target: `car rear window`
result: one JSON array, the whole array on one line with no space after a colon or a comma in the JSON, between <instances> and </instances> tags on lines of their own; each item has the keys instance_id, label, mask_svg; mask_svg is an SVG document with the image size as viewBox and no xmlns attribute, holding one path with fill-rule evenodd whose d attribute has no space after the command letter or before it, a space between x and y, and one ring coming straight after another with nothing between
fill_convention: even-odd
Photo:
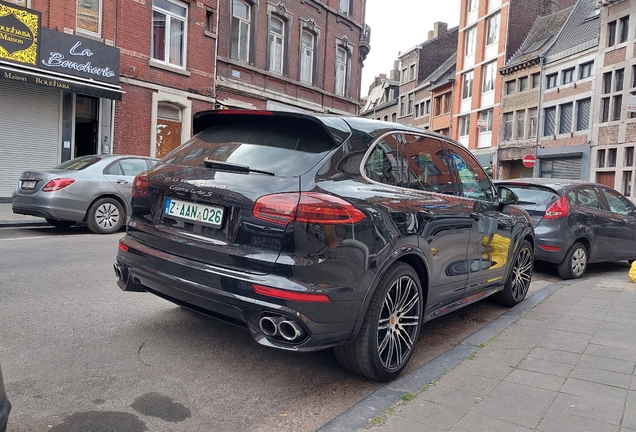
<instances>
[{"instance_id":1,"label":"car rear window","mask_svg":"<svg viewBox=\"0 0 636 432\"><path fill-rule=\"evenodd\" d=\"M333 140L322 129L298 128L291 124L285 126L262 124L234 124L211 127L201 132L194 138L168 155L163 162L184 165L203 167L205 159L247 166L251 169L270 172L280 176L299 175L303 174L317 164L330 151L335 147Z\"/></svg>"},{"instance_id":2,"label":"car rear window","mask_svg":"<svg viewBox=\"0 0 636 432\"><path fill-rule=\"evenodd\" d=\"M505 184L503 185L511 189L519 198L519 205L546 205L554 201L560 197L556 192L543 188L531 186L524 186Z\"/></svg>"},{"instance_id":3,"label":"car rear window","mask_svg":"<svg viewBox=\"0 0 636 432\"><path fill-rule=\"evenodd\" d=\"M86 157L81 157L70 160L62 163L54 167L54 169L65 170L82 170L100 161L101 158L93 156L84 156Z\"/></svg>"}]
</instances>

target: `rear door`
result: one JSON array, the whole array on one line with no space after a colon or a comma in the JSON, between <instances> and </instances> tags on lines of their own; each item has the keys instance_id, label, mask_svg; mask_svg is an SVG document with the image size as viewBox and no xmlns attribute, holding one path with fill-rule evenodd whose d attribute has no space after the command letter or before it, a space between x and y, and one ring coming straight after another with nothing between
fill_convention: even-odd
<instances>
[{"instance_id":1,"label":"rear door","mask_svg":"<svg viewBox=\"0 0 636 432\"><path fill-rule=\"evenodd\" d=\"M417 220L417 231L419 235L419 247L427 256L430 275L429 312L458 300L464 292L469 270L467 260L467 251L473 223L469 210L461 198L454 195L457 191L445 148L440 140L432 137L414 134L405 134L402 140L401 154L404 162L404 175L401 183L409 192L408 198Z\"/></svg>"},{"instance_id":2,"label":"rear door","mask_svg":"<svg viewBox=\"0 0 636 432\"><path fill-rule=\"evenodd\" d=\"M636 259L636 209L631 202L615 190L606 188L600 188L608 206L608 220L609 218L608 229L612 230L613 246L612 257L616 259L624 259L631 260Z\"/></svg>"},{"instance_id":3,"label":"rear door","mask_svg":"<svg viewBox=\"0 0 636 432\"><path fill-rule=\"evenodd\" d=\"M148 169L149 165L147 159L141 158L134 158L124 158L116 160L105 168L103 172L104 176L112 187L114 189L122 196L126 203L129 203L132 197L131 190L133 181L136 175Z\"/></svg>"},{"instance_id":4,"label":"rear door","mask_svg":"<svg viewBox=\"0 0 636 432\"><path fill-rule=\"evenodd\" d=\"M567 194L571 204L571 211L574 215L574 221L576 225L586 232L587 232L592 242L592 250L590 253L591 259L598 260L613 256L613 241L614 233L612 227L613 223L604 200L598 188L592 185L577 188Z\"/></svg>"}]
</instances>

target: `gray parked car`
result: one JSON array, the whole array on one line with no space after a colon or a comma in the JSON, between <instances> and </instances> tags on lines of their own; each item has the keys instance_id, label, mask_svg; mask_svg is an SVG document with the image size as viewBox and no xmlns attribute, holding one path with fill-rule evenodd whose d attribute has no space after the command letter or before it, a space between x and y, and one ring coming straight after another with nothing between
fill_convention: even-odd
<instances>
[{"instance_id":1,"label":"gray parked car","mask_svg":"<svg viewBox=\"0 0 636 432\"><path fill-rule=\"evenodd\" d=\"M549 178L524 178L520 179L496 181L497 185L509 187L519 198L518 205L524 208L532 218L536 236L535 251L535 260L548 262L556 265L559 275L564 279L580 278L585 272L588 263L626 260L631 261L636 260L636 206L628 199L616 190L598 183L578 180L569 180Z\"/></svg>"},{"instance_id":2,"label":"gray parked car","mask_svg":"<svg viewBox=\"0 0 636 432\"><path fill-rule=\"evenodd\" d=\"M135 176L153 166L158 159L129 155L90 155L73 159L48 170L26 171L22 173L12 197L12 209L14 213L43 217L50 225L60 228L67 228L78 222L84 221L92 232L106 234L118 231L126 220L126 215L130 214L131 188Z\"/></svg>"},{"instance_id":3,"label":"gray parked car","mask_svg":"<svg viewBox=\"0 0 636 432\"><path fill-rule=\"evenodd\" d=\"M7 424L9 415L11 409L11 405L7 397L5 392L2 371L0 367L0 432L5 432L7 428Z\"/></svg>"}]
</instances>

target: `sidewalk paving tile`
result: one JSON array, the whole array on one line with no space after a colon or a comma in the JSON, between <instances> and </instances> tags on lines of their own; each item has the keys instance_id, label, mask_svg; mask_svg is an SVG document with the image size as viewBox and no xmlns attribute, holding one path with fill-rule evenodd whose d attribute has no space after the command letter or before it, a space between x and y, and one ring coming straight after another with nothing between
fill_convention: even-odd
<instances>
[{"instance_id":1,"label":"sidewalk paving tile","mask_svg":"<svg viewBox=\"0 0 636 432\"><path fill-rule=\"evenodd\" d=\"M591 395L602 395L603 399L611 400L617 404L621 404L627 399L628 393L627 389L597 383L574 378L569 378L561 389L561 393L566 393L571 395L585 397Z\"/></svg>"},{"instance_id":2,"label":"sidewalk paving tile","mask_svg":"<svg viewBox=\"0 0 636 432\"><path fill-rule=\"evenodd\" d=\"M601 422L619 426L624 412L624 400L619 403L606 400L602 397L596 395L578 396L560 392L550 409L563 413L581 417Z\"/></svg>"},{"instance_id":3,"label":"sidewalk paving tile","mask_svg":"<svg viewBox=\"0 0 636 432\"><path fill-rule=\"evenodd\" d=\"M577 364L580 360L581 354L573 352L563 351L558 349L554 349L538 347L528 354L528 358L533 358L541 360L547 360L555 362L568 364L573 366Z\"/></svg>"},{"instance_id":4,"label":"sidewalk paving tile","mask_svg":"<svg viewBox=\"0 0 636 432\"><path fill-rule=\"evenodd\" d=\"M579 317L567 316L553 326L554 329L573 333L580 333L588 335L594 335L605 322L600 320L596 320L584 319Z\"/></svg>"},{"instance_id":5,"label":"sidewalk paving tile","mask_svg":"<svg viewBox=\"0 0 636 432\"><path fill-rule=\"evenodd\" d=\"M521 369L515 370L505 378L505 381L510 383L521 384L532 387L535 387L547 390L556 391L560 391L565 382L566 378L544 373Z\"/></svg>"},{"instance_id":6,"label":"sidewalk paving tile","mask_svg":"<svg viewBox=\"0 0 636 432\"><path fill-rule=\"evenodd\" d=\"M543 432L561 432L568 431L591 432L619 432L619 427L614 425L560 412L551 409L536 430Z\"/></svg>"},{"instance_id":7,"label":"sidewalk paving tile","mask_svg":"<svg viewBox=\"0 0 636 432\"><path fill-rule=\"evenodd\" d=\"M537 345L538 347L561 350L578 353L582 353L590 343L593 336L591 335L579 334L552 329Z\"/></svg>"},{"instance_id":8,"label":"sidewalk paving tile","mask_svg":"<svg viewBox=\"0 0 636 432\"><path fill-rule=\"evenodd\" d=\"M618 348L628 348L636 346L636 333L621 331L615 331L600 329L593 338L591 342L593 344L601 345Z\"/></svg>"},{"instance_id":9,"label":"sidewalk paving tile","mask_svg":"<svg viewBox=\"0 0 636 432\"><path fill-rule=\"evenodd\" d=\"M482 402L473 409L474 412L490 418L495 418L504 421L512 422L530 428L536 428L540 422L545 416L549 408L558 396L558 392L503 381L499 384Z\"/></svg>"},{"instance_id":10,"label":"sidewalk paving tile","mask_svg":"<svg viewBox=\"0 0 636 432\"><path fill-rule=\"evenodd\" d=\"M399 415L414 422L420 423L420 428L425 425L427 428L419 430L428 430L429 426L443 430L449 430L463 418L471 409L475 402L471 401L469 405L464 404L460 405L449 403L442 403L430 400L421 400L423 395L419 395L417 401L413 401L408 407L399 411Z\"/></svg>"},{"instance_id":11,"label":"sidewalk paving tile","mask_svg":"<svg viewBox=\"0 0 636 432\"><path fill-rule=\"evenodd\" d=\"M423 432L423 424L401 416L397 413L388 417L382 428L389 430L404 432ZM424 429L431 432L444 431L444 429L439 429L429 425Z\"/></svg>"},{"instance_id":12,"label":"sidewalk paving tile","mask_svg":"<svg viewBox=\"0 0 636 432\"><path fill-rule=\"evenodd\" d=\"M597 355L583 354L577 366L586 367L591 367L599 369L632 375L636 366L636 362L632 361L622 360L598 356Z\"/></svg>"},{"instance_id":13,"label":"sidewalk paving tile","mask_svg":"<svg viewBox=\"0 0 636 432\"><path fill-rule=\"evenodd\" d=\"M592 343L586 348L584 353L589 354L616 359L630 361L636 361L636 347L617 347L602 345Z\"/></svg>"},{"instance_id":14,"label":"sidewalk paving tile","mask_svg":"<svg viewBox=\"0 0 636 432\"><path fill-rule=\"evenodd\" d=\"M572 372L571 377L591 382L619 388L627 389L629 388L632 377L631 375L593 368L585 367L578 367Z\"/></svg>"},{"instance_id":15,"label":"sidewalk paving tile","mask_svg":"<svg viewBox=\"0 0 636 432\"><path fill-rule=\"evenodd\" d=\"M479 413L471 412L462 419L456 426L451 429L451 432L528 432L534 430L529 428L506 421L493 418L488 416L480 415Z\"/></svg>"},{"instance_id":16,"label":"sidewalk paving tile","mask_svg":"<svg viewBox=\"0 0 636 432\"><path fill-rule=\"evenodd\" d=\"M519 369L535 372L537 372L564 378L568 378L574 369L574 365L570 364L540 359L532 357L528 357L519 365Z\"/></svg>"}]
</instances>

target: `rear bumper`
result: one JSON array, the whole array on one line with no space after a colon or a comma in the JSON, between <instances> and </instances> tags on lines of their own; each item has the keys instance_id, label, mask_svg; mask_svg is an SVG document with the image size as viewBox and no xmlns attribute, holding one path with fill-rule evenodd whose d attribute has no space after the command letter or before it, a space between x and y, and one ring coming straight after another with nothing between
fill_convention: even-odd
<instances>
[{"instance_id":1,"label":"rear bumper","mask_svg":"<svg viewBox=\"0 0 636 432\"><path fill-rule=\"evenodd\" d=\"M571 246L571 241L569 238L567 228L556 224L553 226L549 226L542 222L535 227L535 260L543 261L555 264L561 263L564 259L566 254Z\"/></svg>"},{"instance_id":2,"label":"rear bumper","mask_svg":"<svg viewBox=\"0 0 636 432\"><path fill-rule=\"evenodd\" d=\"M12 195L12 209L13 213L41 217L50 219L74 221L79 222L83 220L86 212L86 209L77 209L77 203L67 199L52 197L44 197L33 195L32 196L17 194Z\"/></svg>"},{"instance_id":3,"label":"rear bumper","mask_svg":"<svg viewBox=\"0 0 636 432\"><path fill-rule=\"evenodd\" d=\"M351 295L352 289L338 298L338 293L327 293L333 301L321 303L290 301L257 294L252 287L253 284L300 292L316 292L316 284L273 275L256 275L219 268L177 256L148 247L128 237L124 237L120 242L127 247L127 251L119 249L115 266L119 279L118 285L125 291L137 291L144 290L170 301L224 321L247 328L251 335L259 344L294 351L313 351L327 348L344 343L351 338L365 295ZM289 342L265 335L259 323L264 316L279 316L293 320L301 325L307 334L301 341Z\"/></svg>"}]
</instances>

